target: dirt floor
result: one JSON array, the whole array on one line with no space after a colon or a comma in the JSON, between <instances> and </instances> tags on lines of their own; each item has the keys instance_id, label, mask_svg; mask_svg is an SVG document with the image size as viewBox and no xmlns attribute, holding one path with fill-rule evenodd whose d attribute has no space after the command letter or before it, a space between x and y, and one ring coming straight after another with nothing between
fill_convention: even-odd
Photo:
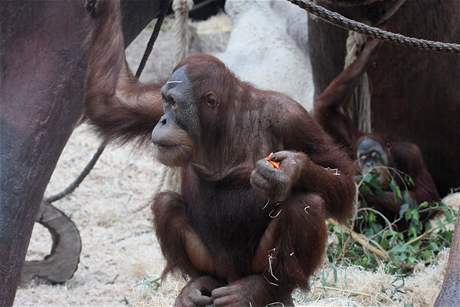
<instances>
[{"instance_id":1,"label":"dirt floor","mask_svg":"<svg viewBox=\"0 0 460 307\"><path fill-rule=\"evenodd\" d=\"M79 268L72 280L61 286L37 285L30 285L25 289L18 291L15 306L111 306L137 302L142 298L136 293L148 284L151 279L159 276L164 262L152 230L151 216L148 203L154 193L161 165L155 162L148 149L140 154L131 147L108 147L92 172L75 193L55 205L71 216L80 230L83 243L83 249ZM53 176L46 194L59 191L75 178L101 142L87 126L81 126L75 131L66 147ZM36 259L44 256L50 249L50 239L44 228L35 227L30 246L28 259Z\"/></svg>"},{"instance_id":2,"label":"dirt floor","mask_svg":"<svg viewBox=\"0 0 460 307\"><path fill-rule=\"evenodd\" d=\"M154 161L151 147L140 150L127 146L123 147L109 146L90 175L72 195L54 204L72 217L80 230L83 243L83 249L79 268L74 277L64 285L49 285L34 282L18 290L15 306L170 306L184 282L180 276L169 277L160 287L158 281L164 262L152 229L151 216L148 203L155 192L162 166ZM428 267L420 267L414 275L404 279L384 273L381 269L375 273L367 272L355 267L332 267L326 264L313 279L311 292L295 292L297 305L332 306L401 305L409 303L418 306L430 306L434 301L440 287L448 253L443 253L439 258L439 264ZM75 130L62 155L47 191L48 195L61 190L80 172L86 162L95 151L100 142L88 126L84 125ZM27 259L39 259L49 252L51 242L48 234L42 227L35 227Z\"/></svg>"}]
</instances>

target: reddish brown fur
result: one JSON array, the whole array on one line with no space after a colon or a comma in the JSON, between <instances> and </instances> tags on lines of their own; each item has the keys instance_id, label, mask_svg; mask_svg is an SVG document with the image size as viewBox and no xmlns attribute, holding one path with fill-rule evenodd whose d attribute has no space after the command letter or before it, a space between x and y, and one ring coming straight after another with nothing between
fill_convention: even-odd
<instances>
[{"instance_id":1,"label":"reddish brown fur","mask_svg":"<svg viewBox=\"0 0 460 307\"><path fill-rule=\"evenodd\" d=\"M267 200L255 194L249 183L249 176L257 161L264 158L272 151L290 150L302 153L305 164L301 177L295 186L291 197L283 203L277 226L272 236L278 238L271 244L276 250L276 258L273 262L273 273L280 281L270 280L284 286L279 288L267 284L269 295L263 295L259 303L287 296L294 287L307 288L309 277L319 265L323 256L326 242L325 220L327 216L343 221L351 216L354 193L354 186L351 176L353 166L347 157L320 128L300 105L282 94L258 90L249 84L241 82L218 60L206 55L193 55L177 67L185 66L187 75L192 82L194 95L197 101L210 90L215 93L220 104L216 111L200 105L201 143L195 147L194 157L190 165L183 167L182 202L190 224L208 250L214 263L212 271L201 271L200 274L210 274L230 284L241 284L241 280L256 273L252 263L261 239L270 221L268 213L261 210ZM162 222L156 224L156 230L168 264L166 270L178 269L189 274L185 246L182 253L176 253L185 231L176 232L160 226L167 217L157 208L168 208L167 201L157 200L153 206L155 219ZM266 257L263 264L264 270L269 270ZM325 168L338 169L338 177L333 171ZM269 274L265 272L265 277L271 278Z\"/></svg>"},{"instance_id":2,"label":"reddish brown fur","mask_svg":"<svg viewBox=\"0 0 460 307\"><path fill-rule=\"evenodd\" d=\"M410 197L420 204L425 201L432 202L436 202L441 200L433 180L424 161L420 150L418 146L412 143L402 142L395 142L389 144L388 150L389 162L388 166L396 169L404 174L408 174L414 181L414 186L409 188ZM398 217L402 202L396 199L392 192L386 192L382 195L376 196L364 196L367 203L380 209L385 215L394 219ZM433 212L421 215L421 221L432 216ZM402 186L401 178L396 178L399 185ZM404 228L406 226L402 224L400 226Z\"/></svg>"},{"instance_id":3,"label":"reddish brown fur","mask_svg":"<svg viewBox=\"0 0 460 307\"><path fill-rule=\"evenodd\" d=\"M249 84L240 81L216 58L205 55L193 55L177 66L185 66L187 76L192 82L195 101L212 90L216 95L219 107L212 109L198 105L201 133L199 145L195 143L192 162L182 168L182 194L168 192L157 195L152 206L156 233L167 262L165 273L177 269L194 278L183 291L178 300L184 299L189 287L200 280L203 275L209 275L220 281L215 283L206 278L206 284L220 285L225 284L239 289L250 297L255 306L267 304L278 300L289 303L292 289L298 287L307 288L309 277L320 264L324 253L327 236L324 219L331 216L342 222L351 216L355 189L352 177L353 170L351 160L341 151L298 103L280 93L258 90ZM86 115L105 137L126 141L138 138L145 139L162 114L158 85L141 85L133 78L124 60L118 1L106 1L110 14L102 15L96 20L98 28L91 41L90 68L87 85ZM300 177L293 187L290 197L283 201L276 225L269 227L271 220L268 215L274 204L263 210L267 200L256 194L248 180L256 162L269 154L283 150L295 152L303 166ZM278 280L268 273L268 258L254 259L262 238L268 238L264 245L275 249L272 273ZM327 168L338 169L339 176ZM279 284L272 286L266 279Z\"/></svg>"},{"instance_id":4,"label":"reddish brown fur","mask_svg":"<svg viewBox=\"0 0 460 307\"><path fill-rule=\"evenodd\" d=\"M195 277L199 275L197 270L192 264L187 255L183 253L184 245L185 245L183 233L184 225L190 224L186 216L184 203L182 199L168 193L160 193L155 196L154 203L158 204L152 208L155 219L154 221L156 232L163 235L158 236L158 239L161 246L167 246L167 248L161 248L166 259L168 259L167 265L164 270L164 274L172 271L176 268L181 268L182 271L192 277ZM174 240L170 240L170 238L174 238Z\"/></svg>"},{"instance_id":5,"label":"reddish brown fur","mask_svg":"<svg viewBox=\"0 0 460 307\"><path fill-rule=\"evenodd\" d=\"M148 139L155 124L162 115L162 104L159 90L161 86L157 84L143 84L134 78L126 62L124 48L123 35L121 29L120 1L100 1L100 16L93 21L97 24L90 39L90 46L88 72L86 87L86 116L98 129L101 135L110 139L116 139L125 142L136 138L141 141Z\"/></svg>"}]
</instances>

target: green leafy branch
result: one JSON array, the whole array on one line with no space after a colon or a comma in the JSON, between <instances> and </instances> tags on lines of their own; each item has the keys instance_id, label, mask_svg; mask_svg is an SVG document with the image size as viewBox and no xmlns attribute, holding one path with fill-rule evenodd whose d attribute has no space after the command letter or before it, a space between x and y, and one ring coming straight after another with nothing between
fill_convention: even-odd
<instances>
[{"instance_id":1,"label":"green leafy branch","mask_svg":"<svg viewBox=\"0 0 460 307\"><path fill-rule=\"evenodd\" d=\"M415 203L410 197L409 191L416 185L410 176L392 168L387 168L392 176L387 188L381 185L378 172L371 172L358 178L358 190L360 194L367 194L371 193L378 196L387 191L391 191L397 201L402 203L399 215L395 220L391 221L375 208L369 208L362 197L351 228L332 221L328 225L330 234L334 239L334 243L329 246L327 254L330 262L338 264L357 265L366 269L375 270L381 263L385 264L385 268L391 273L406 274L410 272L415 265L419 263L428 264L433 262L440 251L450 246L453 235L453 229L446 226L455 223L456 213L446 205L440 202L432 203L424 202L420 204ZM429 216L431 215L439 215L443 218L438 218L425 222L421 220L421 216ZM403 230L398 230L398 223L403 223L408 226Z\"/></svg>"}]
</instances>

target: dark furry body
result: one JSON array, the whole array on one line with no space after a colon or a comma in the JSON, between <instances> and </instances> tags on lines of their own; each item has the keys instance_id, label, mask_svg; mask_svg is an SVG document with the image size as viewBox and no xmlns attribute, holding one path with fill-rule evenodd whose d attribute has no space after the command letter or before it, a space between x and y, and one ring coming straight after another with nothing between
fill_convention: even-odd
<instances>
[{"instance_id":1,"label":"dark furry body","mask_svg":"<svg viewBox=\"0 0 460 307\"><path fill-rule=\"evenodd\" d=\"M245 276L251 273L251 263L262 236L270 220L267 212L262 210L267 200L262 199L256 195L249 183L249 173L246 174L246 178L240 178L230 183L228 179L216 182L199 179L192 169L184 172L184 183L193 183L183 185L182 194L186 203L193 203L193 206L188 206L186 211L192 226L217 262L216 267L229 267L232 276Z\"/></svg>"},{"instance_id":2,"label":"dark furry body","mask_svg":"<svg viewBox=\"0 0 460 307\"><path fill-rule=\"evenodd\" d=\"M165 273L178 269L192 278L176 301L179 306L193 306L210 303L211 298L199 292L205 290L212 294L212 302L217 306L236 306L250 302L256 306L278 301L291 303L290 294L295 287L307 288L309 278L322 261L327 238L325 221L328 216L343 222L352 215L355 189L352 177L353 169L351 160L326 134L297 102L279 93L259 90L239 80L216 58L206 55L194 55L186 59L176 67L171 78L176 78L162 87L156 84L142 84L132 76L124 58L118 1L104 1L96 21L98 29L91 38L90 66L87 85L86 116L104 137L124 141L153 139L160 149L160 160L182 168L182 193L164 192L156 195L152 207L157 237L167 262ZM281 169L274 171L265 158L271 152L279 155ZM272 201L264 210L267 200L282 199L281 204L276 208ZM273 219L268 216L274 209L283 209ZM329 169L338 169L339 175ZM272 249L274 258L269 262ZM264 190L264 185L274 188Z\"/></svg>"},{"instance_id":3,"label":"dark furry body","mask_svg":"<svg viewBox=\"0 0 460 307\"><path fill-rule=\"evenodd\" d=\"M202 126L200 146L194 154L194 160L183 167L182 194L169 194L165 199L180 198L183 208L183 217L202 242L214 263L213 269L198 268L182 253L171 253L167 251L182 249L179 244L172 244L182 235L169 233L170 228L157 224L156 230L166 257L168 261L167 271L178 269L192 276L211 274L226 283L231 283L255 273L265 273L268 268L268 255L256 264L263 272L255 272L254 259L262 238L273 220L268 215L274 208L273 202L264 207L269 199L256 193L250 182L250 174L256 167L256 162L265 157L272 151L277 152L285 150L302 153L312 164L302 171L302 175L295 184L289 197L281 203L282 212L277 217L279 224L273 234L276 239L270 245L278 251L272 273L280 279L286 288L281 293L289 293L295 287L308 287L308 279L321 262L324 252L326 237L325 220L328 215L344 222L351 215L354 187L351 177L352 163L321 129L298 103L279 93L259 90L237 79L219 62L209 56L197 55L191 57L186 63L188 70L201 69L210 69L211 80L222 78L228 80L215 85L223 87L223 95L231 98L222 104L216 119L207 117L206 110L200 112ZM161 198L154 202L153 209L156 220L166 220L174 218L165 214L168 201ZM338 176L326 168L338 169L342 174ZM224 76L212 77L214 71ZM280 297L280 292L273 297ZM228 88L232 93L226 94Z\"/></svg>"}]
</instances>

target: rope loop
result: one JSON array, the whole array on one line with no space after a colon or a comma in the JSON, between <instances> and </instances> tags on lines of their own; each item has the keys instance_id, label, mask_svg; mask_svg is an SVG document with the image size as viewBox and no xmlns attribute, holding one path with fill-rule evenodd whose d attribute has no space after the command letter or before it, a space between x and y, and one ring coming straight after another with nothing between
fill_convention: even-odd
<instances>
[{"instance_id":1,"label":"rope loop","mask_svg":"<svg viewBox=\"0 0 460 307\"><path fill-rule=\"evenodd\" d=\"M329 23L347 30L353 31L370 36L370 37L391 42L399 45L421 49L441 52L452 53L456 54L460 53L460 44L454 43L447 43L428 40L404 36L404 35L383 30L379 28L370 26L365 24L348 18L336 12L331 11L315 3L311 0L286 0Z\"/></svg>"}]
</instances>

